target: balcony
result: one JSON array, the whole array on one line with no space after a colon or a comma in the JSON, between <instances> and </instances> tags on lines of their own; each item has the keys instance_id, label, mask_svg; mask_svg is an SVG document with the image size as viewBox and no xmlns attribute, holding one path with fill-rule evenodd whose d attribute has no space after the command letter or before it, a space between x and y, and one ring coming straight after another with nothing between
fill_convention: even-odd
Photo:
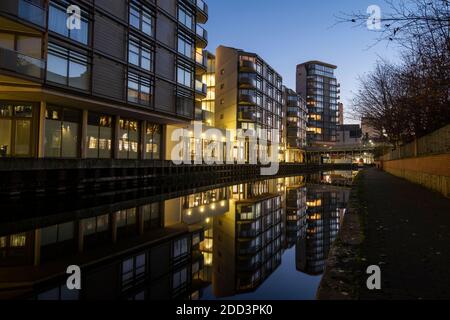
<instances>
[{"instance_id":1,"label":"balcony","mask_svg":"<svg viewBox=\"0 0 450 320\"><path fill-rule=\"evenodd\" d=\"M239 94L239 103L242 104L252 105L256 105L256 97L252 95L246 94L241 94L243 93Z\"/></svg>"},{"instance_id":2,"label":"balcony","mask_svg":"<svg viewBox=\"0 0 450 320\"><path fill-rule=\"evenodd\" d=\"M245 88L256 88L257 85L256 78L250 77L248 75L240 74L239 77L239 81L240 87Z\"/></svg>"},{"instance_id":3,"label":"balcony","mask_svg":"<svg viewBox=\"0 0 450 320\"><path fill-rule=\"evenodd\" d=\"M240 63L240 71L245 72L256 72L257 70L256 65L257 64L251 61L245 60L241 60Z\"/></svg>"},{"instance_id":4,"label":"balcony","mask_svg":"<svg viewBox=\"0 0 450 320\"><path fill-rule=\"evenodd\" d=\"M196 26L197 46L205 49L208 43L208 34L206 30L204 28L197 24Z\"/></svg>"},{"instance_id":5,"label":"balcony","mask_svg":"<svg viewBox=\"0 0 450 320\"><path fill-rule=\"evenodd\" d=\"M238 117L239 121L253 122L257 122L257 117L255 112L245 111L247 112L240 112L238 113Z\"/></svg>"},{"instance_id":6,"label":"balcony","mask_svg":"<svg viewBox=\"0 0 450 320\"><path fill-rule=\"evenodd\" d=\"M214 113L209 111L196 108L195 116L195 120L203 122L205 124L210 126L214 124L215 116L215 114Z\"/></svg>"},{"instance_id":7,"label":"balcony","mask_svg":"<svg viewBox=\"0 0 450 320\"><path fill-rule=\"evenodd\" d=\"M37 25L41 27L45 27L46 21L46 12L44 8L38 5L26 0L2 0L0 3L0 11L1 11L20 18Z\"/></svg>"},{"instance_id":8,"label":"balcony","mask_svg":"<svg viewBox=\"0 0 450 320\"><path fill-rule=\"evenodd\" d=\"M195 88L196 96L201 99L206 98L207 94L207 85L198 80L195 80Z\"/></svg>"},{"instance_id":9,"label":"balcony","mask_svg":"<svg viewBox=\"0 0 450 320\"><path fill-rule=\"evenodd\" d=\"M207 58L206 51L202 51L201 53L197 52L196 52L195 56L196 66L196 74L200 74L198 75L204 74L207 70Z\"/></svg>"},{"instance_id":10,"label":"balcony","mask_svg":"<svg viewBox=\"0 0 450 320\"><path fill-rule=\"evenodd\" d=\"M43 73L45 69L45 61L43 60L24 55L18 52L9 50L4 48L0 48L0 68L15 72L19 74L41 79L43 78Z\"/></svg>"},{"instance_id":11,"label":"balcony","mask_svg":"<svg viewBox=\"0 0 450 320\"><path fill-rule=\"evenodd\" d=\"M208 13L209 9L207 4L202 0L193 0L196 2L197 12L197 22L201 23L203 24L207 22L208 18Z\"/></svg>"}]
</instances>

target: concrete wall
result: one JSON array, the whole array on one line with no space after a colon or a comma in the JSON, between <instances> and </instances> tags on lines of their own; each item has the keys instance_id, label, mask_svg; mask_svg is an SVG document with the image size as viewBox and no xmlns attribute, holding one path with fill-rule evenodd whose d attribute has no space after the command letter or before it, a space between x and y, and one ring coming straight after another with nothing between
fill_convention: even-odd
<instances>
[{"instance_id":1,"label":"concrete wall","mask_svg":"<svg viewBox=\"0 0 450 320\"><path fill-rule=\"evenodd\" d=\"M428 188L441 193L445 196L450 198L450 153L445 154L402 159L400 160L382 161L382 166L383 170L396 176L404 178L410 181L424 186Z\"/></svg>"}]
</instances>

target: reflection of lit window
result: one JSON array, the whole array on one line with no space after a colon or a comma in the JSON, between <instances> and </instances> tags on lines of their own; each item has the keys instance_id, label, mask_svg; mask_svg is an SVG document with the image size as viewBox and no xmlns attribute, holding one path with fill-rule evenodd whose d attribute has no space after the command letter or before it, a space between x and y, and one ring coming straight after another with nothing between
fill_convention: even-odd
<instances>
[{"instance_id":1,"label":"reflection of lit window","mask_svg":"<svg viewBox=\"0 0 450 320\"><path fill-rule=\"evenodd\" d=\"M0 237L0 248L5 248L6 246L6 237Z\"/></svg>"},{"instance_id":2,"label":"reflection of lit window","mask_svg":"<svg viewBox=\"0 0 450 320\"><path fill-rule=\"evenodd\" d=\"M321 199L315 199L317 200L309 201L307 202L307 206L310 207L318 207L322 205L322 203Z\"/></svg>"},{"instance_id":3,"label":"reflection of lit window","mask_svg":"<svg viewBox=\"0 0 450 320\"><path fill-rule=\"evenodd\" d=\"M124 287L135 281L139 280L145 276L146 268L146 257L144 253L128 259L127 259L122 262L122 284Z\"/></svg>"},{"instance_id":4,"label":"reflection of lit window","mask_svg":"<svg viewBox=\"0 0 450 320\"><path fill-rule=\"evenodd\" d=\"M182 270L175 273L174 272L173 279L173 288L176 289L186 284L187 280L187 270L186 268L182 269Z\"/></svg>"},{"instance_id":5,"label":"reflection of lit window","mask_svg":"<svg viewBox=\"0 0 450 320\"><path fill-rule=\"evenodd\" d=\"M208 252L203 252L204 261L204 265L207 266L212 266L213 258L213 254Z\"/></svg>"},{"instance_id":6,"label":"reflection of lit window","mask_svg":"<svg viewBox=\"0 0 450 320\"><path fill-rule=\"evenodd\" d=\"M21 233L23 234L12 235L10 239L10 246L13 247L24 247L26 242L26 237L25 233Z\"/></svg>"},{"instance_id":7,"label":"reflection of lit window","mask_svg":"<svg viewBox=\"0 0 450 320\"><path fill-rule=\"evenodd\" d=\"M179 240L174 241L173 246L173 258L176 258L181 256L187 254L188 250L187 245L188 247L187 238L184 238Z\"/></svg>"}]
</instances>

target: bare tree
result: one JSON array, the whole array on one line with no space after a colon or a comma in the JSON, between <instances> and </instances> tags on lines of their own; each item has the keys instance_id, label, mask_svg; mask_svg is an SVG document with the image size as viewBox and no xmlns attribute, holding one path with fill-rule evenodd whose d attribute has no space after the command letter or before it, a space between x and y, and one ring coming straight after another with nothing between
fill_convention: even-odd
<instances>
[{"instance_id":1,"label":"bare tree","mask_svg":"<svg viewBox=\"0 0 450 320\"><path fill-rule=\"evenodd\" d=\"M402 63L395 65L380 60L374 72L360 79L360 88L353 101L353 110L359 116L368 119L375 128L379 128L385 132L389 141L397 144L428 133L450 122L450 9L448 0L402 0L396 1L386 0L391 12L380 19L384 26L379 31L378 41L386 40L395 42L403 46ZM340 22L350 22L362 26L367 24L368 15L360 12L346 15L340 17Z\"/></svg>"}]
</instances>

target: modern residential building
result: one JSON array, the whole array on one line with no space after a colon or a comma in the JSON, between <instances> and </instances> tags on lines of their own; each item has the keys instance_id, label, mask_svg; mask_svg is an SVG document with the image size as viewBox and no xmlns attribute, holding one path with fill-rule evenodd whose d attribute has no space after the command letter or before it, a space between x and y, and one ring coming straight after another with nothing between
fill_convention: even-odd
<instances>
[{"instance_id":1,"label":"modern residential building","mask_svg":"<svg viewBox=\"0 0 450 320\"><path fill-rule=\"evenodd\" d=\"M356 124L348 124L344 125L338 125L337 128L337 138L336 145L357 145L361 144L362 132L360 125Z\"/></svg>"},{"instance_id":2,"label":"modern residential building","mask_svg":"<svg viewBox=\"0 0 450 320\"><path fill-rule=\"evenodd\" d=\"M304 162L304 149L306 146L307 112L306 103L302 97L293 90L283 86L283 102L282 125L282 151L284 150L283 156L285 162L294 163L300 163Z\"/></svg>"},{"instance_id":3,"label":"modern residential building","mask_svg":"<svg viewBox=\"0 0 450 320\"><path fill-rule=\"evenodd\" d=\"M0 232L0 272L8 277L2 277L1 299L62 300L91 300L196 299L202 287L196 288L195 280L203 266L203 258L200 252L200 244L203 240L203 228L199 226L189 227L179 222L172 224L168 227L164 225L165 215L163 202L154 202L131 207L123 203L108 204L109 210L97 207L83 209L80 216L69 211L63 213L64 218L58 218L58 223L33 218L31 223L16 222L16 227L5 233ZM70 263L81 267L82 290L67 290L67 267Z\"/></svg>"},{"instance_id":4,"label":"modern residential building","mask_svg":"<svg viewBox=\"0 0 450 320\"><path fill-rule=\"evenodd\" d=\"M215 108L215 123L217 127L234 131L238 129L249 130L254 130L260 139L267 142L268 147L275 141L270 130L274 129L280 132L282 124L282 77L268 64L262 58L256 54L233 48L221 46L216 49ZM249 144L247 141L244 145L235 145L233 158L241 157L248 160ZM266 136L262 136L262 129L267 129ZM281 143L281 133L279 135L277 143Z\"/></svg>"},{"instance_id":5,"label":"modern residential building","mask_svg":"<svg viewBox=\"0 0 450 320\"><path fill-rule=\"evenodd\" d=\"M164 138L167 124L188 123L195 118L195 104L206 97L207 90L202 78L207 70L207 57L203 50L207 44L207 31L201 26L208 20L208 6L203 0L168 0L162 1L146 0L88 1L74 0L69 4L79 6L81 13L81 21L73 20L72 5L68 13L69 2L62 0L9 0L0 2L0 157L67 158L159 159L164 156ZM67 19L76 27L72 29L67 27Z\"/></svg>"},{"instance_id":6,"label":"modern residential building","mask_svg":"<svg viewBox=\"0 0 450 320\"><path fill-rule=\"evenodd\" d=\"M306 101L308 109L308 132L307 136L308 144L314 146L332 145L335 144L337 136L338 108L338 103L340 90L340 86L337 82L334 72L337 66L318 61L310 61L298 65L296 75L297 91Z\"/></svg>"}]
</instances>

